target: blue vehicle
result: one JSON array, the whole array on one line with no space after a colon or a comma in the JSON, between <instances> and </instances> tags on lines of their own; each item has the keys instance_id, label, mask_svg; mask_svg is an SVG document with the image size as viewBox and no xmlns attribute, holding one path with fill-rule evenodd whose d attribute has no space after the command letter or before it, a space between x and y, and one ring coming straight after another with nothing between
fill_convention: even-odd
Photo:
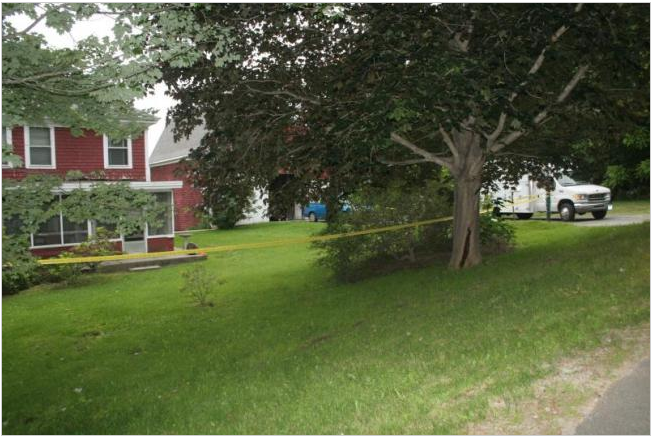
<instances>
[{"instance_id":1,"label":"blue vehicle","mask_svg":"<svg viewBox=\"0 0 654 437\"><path fill-rule=\"evenodd\" d=\"M303 218L307 218L311 221L316 222L319 220L326 220L327 209L325 204L321 203L312 202L303 208L302 214Z\"/></svg>"},{"instance_id":2,"label":"blue vehicle","mask_svg":"<svg viewBox=\"0 0 654 437\"><path fill-rule=\"evenodd\" d=\"M307 218L311 221L316 222L320 220L325 220L327 215L327 208L325 204L316 202L313 202L303 208L302 214L303 218ZM346 212L350 211L351 207L348 203L344 203L340 211Z\"/></svg>"}]
</instances>

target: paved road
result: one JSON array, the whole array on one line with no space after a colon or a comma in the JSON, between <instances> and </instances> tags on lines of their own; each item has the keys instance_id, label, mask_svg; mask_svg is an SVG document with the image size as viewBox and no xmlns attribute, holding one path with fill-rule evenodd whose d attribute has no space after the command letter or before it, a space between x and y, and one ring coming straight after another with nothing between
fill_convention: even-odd
<instances>
[{"instance_id":1,"label":"paved road","mask_svg":"<svg viewBox=\"0 0 654 437\"><path fill-rule=\"evenodd\" d=\"M646 358L630 374L613 384L602 397L595 408L576 429L575 434L580 435L650 435L650 361Z\"/></svg>"},{"instance_id":2,"label":"paved road","mask_svg":"<svg viewBox=\"0 0 654 437\"><path fill-rule=\"evenodd\" d=\"M601 220L595 220L589 212L582 216L577 215L574 222L569 223L579 226L588 226L592 227L597 226L617 226L635 224L641 223L650 220L650 214L614 214L609 212L605 218ZM561 222L559 215L558 214L552 214L551 220ZM546 220L545 217L536 216L529 220L537 220L542 221Z\"/></svg>"}]
</instances>

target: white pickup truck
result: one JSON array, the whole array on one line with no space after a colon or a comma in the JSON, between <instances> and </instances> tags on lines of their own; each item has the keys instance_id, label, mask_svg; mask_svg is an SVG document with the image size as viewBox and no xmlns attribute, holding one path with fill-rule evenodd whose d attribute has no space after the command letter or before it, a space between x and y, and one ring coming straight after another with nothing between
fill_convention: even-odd
<instances>
[{"instance_id":1,"label":"white pickup truck","mask_svg":"<svg viewBox=\"0 0 654 437\"><path fill-rule=\"evenodd\" d=\"M612 208L610 189L602 186L576 181L570 177L565 175L558 179L554 179L554 189L550 194L550 207L552 212L558 211L563 221L573 221L577 214L581 215L590 212L595 219L603 219ZM514 214L520 219L530 219L535 212L547 212L547 194L546 190L537 186L537 182L530 179L528 175L524 175L519 181L517 186L506 189L500 189L491 193L491 199L499 205L494 208L494 214Z\"/></svg>"}]
</instances>

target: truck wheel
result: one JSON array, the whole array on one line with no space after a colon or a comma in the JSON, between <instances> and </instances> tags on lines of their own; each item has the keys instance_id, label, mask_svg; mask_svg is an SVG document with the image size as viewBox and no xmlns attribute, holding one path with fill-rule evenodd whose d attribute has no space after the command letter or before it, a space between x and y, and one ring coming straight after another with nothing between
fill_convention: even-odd
<instances>
[{"instance_id":1,"label":"truck wheel","mask_svg":"<svg viewBox=\"0 0 654 437\"><path fill-rule=\"evenodd\" d=\"M317 217L315 213L311 212L308 217L309 217L309 221L316 222L318 221Z\"/></svg>"},{"instance_id":2,"label":"truck wheel","mask_svg":"<svg viewBox=\"0 0 654 437\"><path fill-rule=\"evenodd\" d=\"M530 219L533 215L533 213L516 213L518 219L521 220L525 220Z\"/></svg>"},{"instance_id":3,"label":"truck wheel","mask_svg":"<svg viewBox=\"0 0 654 437\"><path fill-rule=\"evenodd\" d=\"M593 211L592 214L594 218L598 220L602 219L606 216L607 212L607 210L603 210L601 211Z\"/></svg>"},{"instance_id":4,"label":"truck wheel","mask_svg":"<svg viewBox=\"0 0 654 437\"><path fill-rule=\"evenodd\" d=\"M560 205L559 210L560 215L562 221L574 221L575 217L575 212L574 205L568 202L565 202Z\"/></svg>"},{"instance_id":5,"label":"truck wheel","mask_svg":"<svg viewBox=\"0 0 654 437\"><path fill-rule=\"evenodd\" d=\"M493 216L496 217L500 217L501 215L500 208L498 207L494 207L492 213Z\"/></svg>"}]
</instances>

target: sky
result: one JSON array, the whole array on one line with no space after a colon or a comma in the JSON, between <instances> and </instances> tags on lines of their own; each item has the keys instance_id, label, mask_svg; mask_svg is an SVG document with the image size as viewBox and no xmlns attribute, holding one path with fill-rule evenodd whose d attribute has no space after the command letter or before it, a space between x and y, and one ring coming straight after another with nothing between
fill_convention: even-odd
<instances>
[{"instance_id":1,"label":"sky","mask_svg":"<svg viewBox=\"0 0 654 437\"><path fill-rule=\"evenodd\" d=\"M73 48L77 42L89 36L94 35L100 38L105 36L112 37L113 20L106 16L96 16L86 20L77 22L69 33L59 34L41 22L32 30L45 36L49 45L56 48ZM165 95L166 87L161 83L156 85L154 91L144 98L135 101L135 107L139 109L155 109L160 121L149 127L147 134L147 141L149 153L151 153L165 127L165 119L168 109L175 104L175 100ZM23 29L33 21L25 16L16 16L10 21L19 29Z\"/></svg>"}]
</instances>

